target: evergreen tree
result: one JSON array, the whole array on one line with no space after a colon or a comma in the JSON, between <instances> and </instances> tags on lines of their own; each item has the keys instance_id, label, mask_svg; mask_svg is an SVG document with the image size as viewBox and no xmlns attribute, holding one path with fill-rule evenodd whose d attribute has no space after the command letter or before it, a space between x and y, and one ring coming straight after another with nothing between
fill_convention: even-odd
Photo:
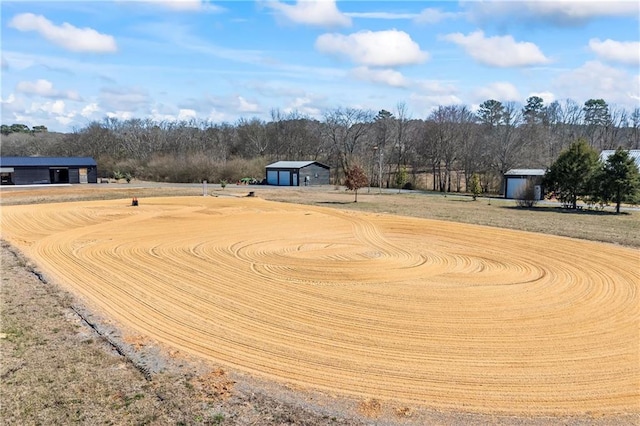
<instances>
[{"instance_id":1,"label":"evergreen tree","mask_svg":"<svg viewBox=\"0 0 640 426\"><path fill-rule=\"evenodd\" d=\"M474 173L471 178L470 181L469 189L471 192L473 196L473 200L476 201L478 196L482 193L482 188L479 176L478 175Z\"/></svg>"},{"instance_id":2,"label":"evergreen tree","mask_svg":"<svg viewBox=\"0 0 640 426\"><path fill-rule=\"evenodd\" d=\"M407 168L404 166L399 169L396 175L396 182L395 182L399 190L400 193L402 191L401 190L407 182L408 180L408 175Z\"/></svg>"},{"instance_id":3,"label":"evergreen tree","mask_svg":"<svg viewBox=\"0 0 640 426\"><path fill-rule=\"evenodd\" d=\"M620 213L620 209L621 203L625 201L632 202L636 201L640 187L640 173L634 160L627 150L618 148L615 153L609 156L602 167L601 180L599 187L601 192L599 195L603 200L615 202L616 206L616 213Z\"/></svg>"},{"instance_id":4,"label":"evergreen tree","mask_svg":"<svg viewBox=\"0 0 640 426\"><path fill-rule=\"evenodd\" d=\"M545 174L543 184L547 191L554 194L563 203L571 205L573 209L577 209L577 200L582 197L588 196L591 192L591 184L593 175L597 171L599 163L598 154L585 140L581 139L571 144L569 148L563 151L555 162L550 167Z\"/></svg>"}]
</instances>

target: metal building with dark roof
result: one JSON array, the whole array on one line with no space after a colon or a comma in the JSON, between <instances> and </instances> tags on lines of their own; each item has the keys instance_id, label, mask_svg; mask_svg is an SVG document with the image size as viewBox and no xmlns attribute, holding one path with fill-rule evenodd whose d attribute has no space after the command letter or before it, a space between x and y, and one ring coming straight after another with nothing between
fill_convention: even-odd
<instances>
[{"instance_id":1,"label":"metal building with dark roof","mask_svg":"<svg viewBox=\"0 0 640 426\"><path fill-rule=\"evenodd\" d=\"M287 186L299 186L322 185L330 184L330 167L315 161L279 161L266 166L266 180L268 185Z\"/></svg>"},{"instance_id":2,"label":"metal building with dark roof","mask_svg":"<svg viewBox=\"0 0 640 426\"><path fill-rule=\"evenodd\" d=\"M1 183L5 185L64 184L97 183L97 163L93 158L89 157L0 157L0 171Z\"/></svg>"}]
</instances>

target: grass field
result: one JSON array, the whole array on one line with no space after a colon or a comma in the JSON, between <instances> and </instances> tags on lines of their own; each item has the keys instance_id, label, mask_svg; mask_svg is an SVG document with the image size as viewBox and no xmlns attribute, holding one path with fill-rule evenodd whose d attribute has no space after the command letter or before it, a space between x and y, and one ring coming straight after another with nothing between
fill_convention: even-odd
<instances>
[{"instance_id":1,"label":"grass field","mask_svg":"<svg viewBox=\"0 0 640 426\"><path fill-rule=\"evenodd\" d=\"M2 236L25 253L52 282L59 283L95 311L117 321L122 342L134 347L154 341L217 365L219 374L204 374L218 391L232 381L224 371L236 371L300 390L340 396L347 408L337 415L313 408L293 424L356 423L362 414L399 423L484 423L516 416L521 423L543 424L552 418L610 424L638 419L638 267L638 214L568 213L558 209L519 210L500 200L469 202L467 198L408 194L360 194L358 204L352 203L352 194L331 190L255 190L259 198L242 198L248 188L213 189L218 197L154 198L150 195L201 194L198 188L120 188L89 194L75 188L49 192L12 190L2 193ZM222 409L206 417L208 423L247 424ZM501 230L505 228L578 236L615 245ZM95 197L104 201L35 206L33 200L77 200ZM123 397L127 406L142 406L146 393L137 390ZM19 325L6 332L3 308L3 332L16 341ZM131 208L126 200L133 195L142 200L139 208ZM456 225L449 221L471 222L495 227ZM159 409L153 422L170 414ZM26 368L10 367L8 377ZM149 407L163 406L151 397ZM293 204L269 203L266 198Z\"/></svg>"}]
</instances>

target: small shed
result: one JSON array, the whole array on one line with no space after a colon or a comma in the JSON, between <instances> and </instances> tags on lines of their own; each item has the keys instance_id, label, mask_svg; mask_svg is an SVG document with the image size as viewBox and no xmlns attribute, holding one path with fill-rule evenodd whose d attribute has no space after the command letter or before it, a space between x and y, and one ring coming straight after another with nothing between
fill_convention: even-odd
<instances>
[{"instance_id":1,"label":"small shed","mask_svg":"<svg viewBox=\"0 0 640 426\"><path fill-rule=\"evenodd\" d=\"M330 167L316 161L279 161L266 166L266 180L268 185L285 186L299 186L322 185L330 184Z\"/></svg>"},{"instance_id":2,"label":"small shed","mask_svg":"<svg viewBox=\"0 0 640 426\"><path fill-rule=\"evenodd\" d=\"M97 183L97 163L92 157L0 157L0 170L1 184L6 185L62 184Z\"/></svg>"},{"instance_id":3,"label":"small shed","mask_svg":"<svg viewBox=\"0 0 640 426\"><path fill-rule=\"evenodd\" d=\"M504 190L505 198L510 199L517 199L529 183L534 186L535 196L535 200L542 200L544 193L542 186L542 180L545 174L545 169L512 169L504 173Z\"/></svg>"}]
</instances>

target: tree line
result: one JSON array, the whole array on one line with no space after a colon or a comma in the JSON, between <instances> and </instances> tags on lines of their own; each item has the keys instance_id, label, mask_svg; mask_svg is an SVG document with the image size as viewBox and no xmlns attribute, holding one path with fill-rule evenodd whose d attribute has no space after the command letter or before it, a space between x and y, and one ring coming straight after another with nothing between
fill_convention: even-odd
<instances>
[{"instance_id":1,"label":"tree line","mask_svg":"<svg viewBox=\"0 0 640 426\"><path fill-rule=\"evenodd\" d=\"M336 184L345 182L346 172L354 165L361 167L369 178L369 185L392 187L402 184L444 192L469 190L472 176L477 176L483 192L500 192L503 173L513 168L548 168L573 141L581 138L595 151L619 148L640 149L640 107L630 111L610 106L602 99L590 99L582 105L570 99L545 104L541 97L531 96L523 104L486 100L474 112L466 105L439 106L423 118L412 118L404 102L397 104L395 109L378 111L339 107L325 111L319 120L297 112L271 111L269 120L242 118L233 123L217 123L196 120L176 122L145 119L120 120L109 117L55 138L38 126L39 131L20 125L3 126L2 155L90 156L96 159L100 173L106 177L118 172L143 179L178 182L221 181L233 182L245 177L263 177L265 164L281 160L303 160L318 161L331 167L333 180Z\"/></svg>"}]
</instances>

